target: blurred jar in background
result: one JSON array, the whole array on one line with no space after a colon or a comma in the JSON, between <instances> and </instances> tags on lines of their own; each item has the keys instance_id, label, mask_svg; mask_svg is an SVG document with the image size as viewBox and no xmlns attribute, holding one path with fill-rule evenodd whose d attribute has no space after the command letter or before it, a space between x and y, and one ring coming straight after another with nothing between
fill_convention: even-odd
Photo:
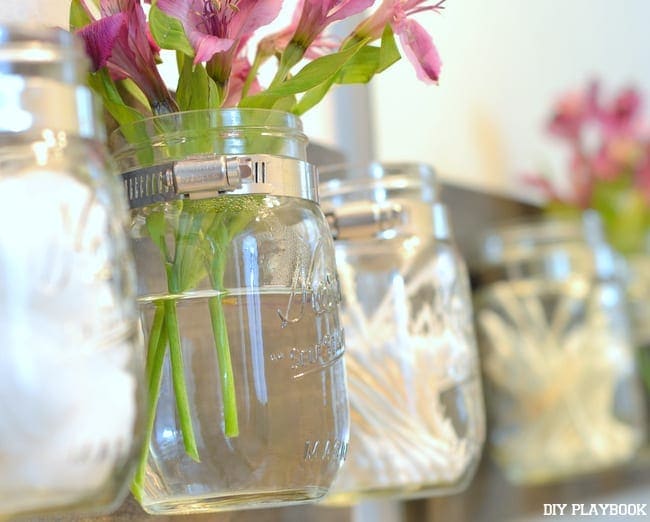
<instances>
[{"instance_id":1,"label":"blurred jar in background","mask_svg":"<svg viewBox=\"0 0 650 522\"><path fill-rule=\"evenodd\" d=\"M127 246L125 198L104 144L104 133L91 92L83 84L88 70L83 46L65 31L0 25L0 287L0 517L46 511L107 510L119 504L127 492L140 439L140 424L142 351L135 305L134 265Z\"/></svg>"},{"instance_id":2,"label":"blurred jar in background","mask_svg":"<svg viewBox=\"0 0 650 522\"><path fill-rule=\"evenodd\" d=\"M434 173L429 166L415 164L373 164L366 168L343 168L339 171L327 170L324 174L330 181L320 184L321 205L328 216L335 240L337 266L342 292L342 320L344 325L351 417L351 437L347 460L325 503L348 504L369 497L413 498L459 491L465 487L474 474L484 439L484 410L472 315L472 305L465 264L453 242L444 206L437 201L437 188Z\"/></svg>"},{"instance_id":3,"label":"blurred jar in background","mask_svg":"<svg viewBox=\"0 0 650 522\"><path fill-rule=\"evenodd\" d=\"M644 438L644 407L636 369L634 349L628 320L620 260L604 239L600 220L596 213L586 212L582 220L542 219L504 225L486 233L483 240L481 282L477 297L477 316L488 411L489 449L509 480L518 483L539 483L586 472L600 470L629 460L636 452Z\"/></svg>"}]
</instances>

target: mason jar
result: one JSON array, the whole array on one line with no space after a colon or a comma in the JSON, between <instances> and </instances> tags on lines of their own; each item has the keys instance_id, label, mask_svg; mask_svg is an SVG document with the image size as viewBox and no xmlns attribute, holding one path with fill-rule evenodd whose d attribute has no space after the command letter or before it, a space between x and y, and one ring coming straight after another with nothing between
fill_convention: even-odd
<instances>
[{"instance_id":1,"label":"mason jar","mask_svg":"<svg viewBox=\"0 0 650 522\"><path fill-rule=\"evenodd\" d=\"M423 164L377 164L366 167L348 167L326 172L330 181L320 185L321 203L330 223L335 239L337 265L343 298L342 319L346 334L346 359L352 423L348 458L325 503L348 504L371 497L415 498L460 491L469 483L479 460L484 439L484 411L473 323L472 304L466 267L455 245L444 205L438 201L438 189L433 169Z\"/></svg>"},{"instance_id":2,"label":"mason jar","mask_svg":"<svg viewBox=\"0 0 650 522\"><path fill-rule=\"evenodd\" d=\"M132 208L132 235L137 267L140 312L148 344L147 379L149 402L148 446L134 483L134 492L146 511L179 513L281 505L315 500L326 494L348 450L348 406L343 357L343 334L339 316L340 297L332 238L317 199L316 169L305 161L307 140L296 117L285 112L245 109L192 111L159 116L118 130L112 142Z\"/></svg>"},{"instance_id":3,"label":"mason jar","mask_svg":"<svg viewBox=\"0 0 650 522\"><path fill-rule=\"evenodd\" d=\"M0 25L0 218L3 222L0 247L0 518L31 515L47 511L106 511L118 505L126 495L141 441L144 356L135 303L135 272L127 235L127 210L122 189L106 148L102 121L91 91L84 85L88 67L83 46L64 30Z\"/></svg>"},{"instance_id":4,"label":"mason jar","mask_svg":"<svg viewBox=\"0 0 650 522\"><path fill-rule=\"evenodd\" d=\"M634 456L644 437L644 407L635 364L634 345L626 312L626 299L620 260L605 240L598 215L591 211L574 220L548 217L503 225L487 232L482 242L482 263L480 288L477 298L477 314L487 397L490 452L510 480L516 483L540 483L607 468L627 461Z\"/></svg>"}]
</instances>

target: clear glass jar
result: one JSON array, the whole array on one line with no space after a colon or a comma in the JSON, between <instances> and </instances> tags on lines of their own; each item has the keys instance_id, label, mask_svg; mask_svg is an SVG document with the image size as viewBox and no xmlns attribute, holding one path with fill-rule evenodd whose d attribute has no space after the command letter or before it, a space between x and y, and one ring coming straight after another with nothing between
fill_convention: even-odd
<instances>
[{"instance_id":1,"label":"clear glass jar","mask_svg":"<svg viewBox=\"0 0 650 522\"><path fill-rule=\"evenodd\" d=\"M626 309L625 289L622 283L619 260L605 240L597 213L587 212L582 220L542 219L506 225L486 233L483 243L483 265L477 309L487 401L490 451L509 479L516 483L538 483L605 468L630 460L644 439L644 406L635 365L635 356Z\"/></svg>"},{"instance_id":2,"label":"clear glass jar","mask_svg":"<svg viewBox=\"0 0 650 522\"><path fill-rule=\"evenodd\" d=\"M150 393L149 450L136 477L134 492L149 513L211 511L281 505L315 500L327 492L345 456L348 443L348 408L339 307L340 300L332 238L316 197L316 170L305 161L306 139L296 116L276 111L227 109L164 115L118 131L113 143L132 204L132 234L138 270L140 311L149 345L147 374Z\"/></svg>"},{"instance_id":3,"label":"clear glass jar","mask_svg":"<svg viewBox=\"0 0 650 522\"><path fill-rule=\"evenodd\" d=\"M345 168L338 172L339 177L321 185L321 202L334 232L337 262L343 297L342 315L346 336L346 359L352 423L348 458L325 503L348 504L369 497L415 498L459 491L469 483L479 460L485 435L483 401L473 325L471 296L465 265L453 242L444 206L437 202L437 189L432 168L419 164L374 164L366 168ZM327 172L330 179L337 174Z\"/></svg>"},{"instance_id":4,"label":"clear glass jar","mask_svg":"<svg viewBox=\"0 0 650 522\"><path fill-rule=\"evenodd\" d=\"M0 25L0 218L4 224L0 238L0 445L0 518L46 511L107 510L119 504L125 496L141 442L141 416L144 398L140 384L144 363L135 298L135 271L127 240L127 212L123 193L105 146L103 128L91 92L84 85L87 65L83 46L63 30Z\"/></svg>"}]
</instances>

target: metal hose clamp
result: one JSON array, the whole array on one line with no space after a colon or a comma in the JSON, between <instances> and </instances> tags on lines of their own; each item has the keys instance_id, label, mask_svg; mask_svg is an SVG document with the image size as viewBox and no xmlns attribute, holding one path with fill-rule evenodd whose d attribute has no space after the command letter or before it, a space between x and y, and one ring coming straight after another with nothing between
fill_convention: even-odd
<instances>
[{"instance_id":1,"label":"metal hose clamp","mask_svg":"<svg viewBox=\"0 0 650 522\"><path fill-rule=\"evenodd\" d=\"M226 193L231 194L262 194L297 197L318 202L318 184L316 168L307 162L292 158L261 154L241 156L233 155L210 154L191 156L184 159L134 170L122 174L125 191L131 208L138 208L155 203L184 199L201 199L213 197Z\"/></svg>"}]
</instances>

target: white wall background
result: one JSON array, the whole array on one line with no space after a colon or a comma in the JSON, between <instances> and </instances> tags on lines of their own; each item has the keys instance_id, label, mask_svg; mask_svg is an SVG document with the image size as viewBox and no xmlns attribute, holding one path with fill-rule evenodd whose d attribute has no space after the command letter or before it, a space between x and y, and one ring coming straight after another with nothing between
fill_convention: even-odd
<instances>
[{"instance_id":1,"label":"white wall background","mask_svg":"<svg viewBox=\"0 0 650 522\"><path fill-rule=\"evenodd\" d=\"M424 85L417 81L409 63L405 59L371 83L372 133L368 136L367 125L348 113L346 125L358 128L360 141L367 139L374 143L375 155L382 160L417 160L435 164L443 178L460 183L505 191L516 191L518 175L523 171L559 163L559 149L544 137L543 124L551 103L558 94L568 89L582 87L591 77L599 77L612 91L627 83L637 84L646 93L650 105L650 0L447 0L444 14L422 13L417 17L433 34L444 63L440 86ZM24 20L66 27L69 0L4 0L0 20ZM340 114L336 117L336 95L303 119L310 138L322 143L344 148L350 139L349 129L343 133Z\"/></svg>"},{"instance_id":2,"label":"white wall background","mask_svg":"<svg viewBox=\"0 0 650 522\"><path fill-rule=\"evenodd\" d=\"M556 96L569 88L581 88L591 77L599 77L608 88L614 90L627 83L634 83L644 90L650 106L650 2L645 0L457 0L447 0L443 15L422 14L418 17L431 31L444 61L440 85L436 87L419 84L405 61L397 64L372 85L377 157L384 160L422 160L436 165L444 178L480 186L514 191L520 172L558 162L559 146L544 138L544 121Z\"/></svg>"}]
</instances>

